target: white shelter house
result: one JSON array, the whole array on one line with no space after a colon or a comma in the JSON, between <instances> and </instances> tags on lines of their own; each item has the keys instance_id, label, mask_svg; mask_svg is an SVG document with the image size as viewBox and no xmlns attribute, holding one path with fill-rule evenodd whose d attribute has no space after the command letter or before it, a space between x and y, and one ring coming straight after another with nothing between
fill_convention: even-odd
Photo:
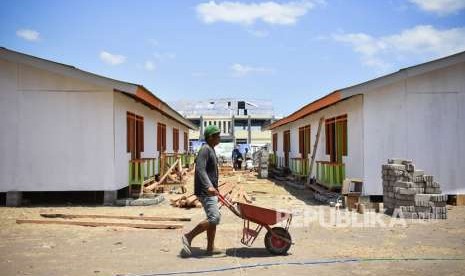
<instances>
[{"instance_id":1,"label":"white shelter house","mask_svg":"<svg viewBox=\"0 0 465 276\"><path fill-rule=\"evenodd\" d=\"M344 178L360 179L363 183L362 196L374 196L383 195L381 165L391 158L401 158L413 160L417 167L434 176L440 184L444 194L455 195L465 194L465 51L450 56L403 69L391 74L333 92L304 106L290 115L271 124L268 128L272 130L273 150L272 162L278 167L288 167L294 175L309 176L309 161L315 143L320 120L322 121L321 131L315 154L315 162L311 174L318 183L330 188L340 188Z\"/></svg>"},{"instance_id":2,"label":"white shelter house","mask_svg":"<svg viewBox=\"0 0 465 276\"><path fill-rule=\"evenodd\" d=\"M142 178L152 177L159 173L159 158L163 154L183 157L183 163L187 162L188 142L189 129L197 129L194 125L141 85L116 80L83 71L77 68L6 49L0 47L0 192L9 206L20 205L23 192L82 191L103 191L103 203L111 203L116 199L118 191L138 182L129 171L140 171L144 167Z\"/></svg>"}]
</instances>

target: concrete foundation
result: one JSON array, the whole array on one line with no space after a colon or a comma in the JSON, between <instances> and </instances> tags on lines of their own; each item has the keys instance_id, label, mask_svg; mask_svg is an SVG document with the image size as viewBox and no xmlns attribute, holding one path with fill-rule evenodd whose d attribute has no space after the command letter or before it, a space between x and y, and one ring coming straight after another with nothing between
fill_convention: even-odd
<instances>
[{"instance_id":1,"label":"concrete foundation","mask_svg":"<svg viewBox=\"0 0 465 276\"><path fill-rule=\"evenodd\" d=\"M22 201L22 192L15 191L11 191L6 193L6 206L9 207L17 207L21 205Z\"/></svg>"},{"instance_id":2,"label":"concrete foundation","mask_svg":"<svg viewBox=\"0 0 465 276\"><path fill-rule=\"evenodd\" d=\"M117 199L117 191L104 191L103 200L103 205L108 206L114 205Z\"/></svg>"}]
</instances>

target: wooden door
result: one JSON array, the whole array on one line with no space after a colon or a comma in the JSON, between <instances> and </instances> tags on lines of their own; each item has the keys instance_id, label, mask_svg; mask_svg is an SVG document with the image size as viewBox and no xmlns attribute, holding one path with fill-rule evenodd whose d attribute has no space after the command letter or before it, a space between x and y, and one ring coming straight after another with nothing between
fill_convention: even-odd
<instances>
[{"instance_id":1,"label":"wooden door","mask_svg":"<svg viewBox=\"0 0 465 276\"><path fill-rule=\"evenodd\" d=\"M131 159L133 160L141 158L141 154L144 150L144 118L133 113L127 111L127 152L131 154Z\"/></svg>"},{"instance_id":2,"label":"wooden door","mask_svg":"<svg viewBox=\"0 0 465 276\"><path fill-rule=\"evenodd\" d=\"M285 167L289 167L289 161L290 143L290 130L286 130L288 131L284 131L283 143L284 159L285 157L284 163L285 161Z\"/></svg>"}]
</instances>

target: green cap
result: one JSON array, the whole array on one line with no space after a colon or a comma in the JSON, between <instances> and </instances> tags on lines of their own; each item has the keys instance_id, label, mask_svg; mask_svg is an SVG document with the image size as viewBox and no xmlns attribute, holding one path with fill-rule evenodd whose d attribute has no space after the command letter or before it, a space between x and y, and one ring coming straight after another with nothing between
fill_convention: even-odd
<instances>
[{"instance_id":1,"label":"green cap","mask_svg":"<svg viewBox=\"0 0 465 276\"><path fill-rule=\"evenodd\" d=\"M209 127L208 125L204 131L204 135L205 139L206 139L212 135L216 134L221 132L219 128L215 125L209 125Z\"/></svg>"}]
</instances>

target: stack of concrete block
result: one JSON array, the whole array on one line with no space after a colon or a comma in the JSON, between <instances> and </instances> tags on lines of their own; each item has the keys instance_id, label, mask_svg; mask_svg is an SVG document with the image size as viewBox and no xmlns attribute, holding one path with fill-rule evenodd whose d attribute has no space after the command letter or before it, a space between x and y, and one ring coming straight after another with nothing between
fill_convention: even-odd
<instances>
[{"instance_id":1,"label":"stack of concrete block","mask_svg":"<svg viewBox=\"0 0 465 276\"><path fill-rule=\"evenodd\" d=\"M387 164L382 164L383 194L383 201L388 213L400 215L400 211L404 218L421 219L447 219L447 209L446 207L447 195L442 195L439 183L434 181L433 175L425 175L424 171L415 169L415 166L411 160L393 159L389 159Z\"/></svg>"},{"instance_id":2,"label":"stack of concrete block","mask_svg":"<svg viewBox=\"0 0 465 276\"><path fill-rule=\"evenodd\" d=\"M259 163L258 170L258 174L259 178L266 178L268 177L269 155L268 149L266 146L258 151L258 165Z\"/></svg>"}]
</instances>

